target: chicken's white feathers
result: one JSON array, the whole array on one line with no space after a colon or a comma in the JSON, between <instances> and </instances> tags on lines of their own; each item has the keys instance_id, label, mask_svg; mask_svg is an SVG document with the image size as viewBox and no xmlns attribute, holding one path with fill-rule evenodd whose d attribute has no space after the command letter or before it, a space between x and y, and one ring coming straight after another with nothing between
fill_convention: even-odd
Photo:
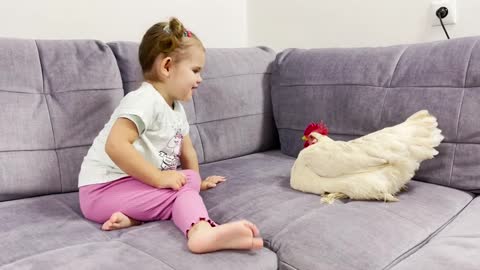
<instances>
[{"instance_id":1,"label":"chicken's white feathers","mask_svg":"<svg viewBox=\"0 0 480 270\"><path fill-rule=\"evenodd\" d=\"M332 193L342 193L353 199L372 199L393 201L397 199L393 196L411 179L422 161L433 158L439 152L433 148L438 146L443 139L441 132L437 127L437 120L424 109L412 115L404 122L395 126L386 128L347 142L334 140L316 133L310 134L317 139L316 143L302 150L292 168L291 177L291 187L302 191L319 194Z\"/></svg>"}]
</instances>

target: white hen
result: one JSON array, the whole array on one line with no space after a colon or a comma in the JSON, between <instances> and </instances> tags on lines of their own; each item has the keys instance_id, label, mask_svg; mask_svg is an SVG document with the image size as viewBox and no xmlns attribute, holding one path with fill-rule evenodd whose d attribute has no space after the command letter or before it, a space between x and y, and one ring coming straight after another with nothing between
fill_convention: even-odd
<instances>
[{"instance_id":1,"label":"white hen","mask_svg":"<svg viewBox=\"0 0 480 270\"><path fill-rule=\"evenodd\" d=\"M399 201L394 195L403 188L407 182L411 179L423 160L430 159L439 153L433 148L438 146L443 139L435 117L429 114L425 109L412 115L404 122L395 126L386 128L347 142L341 141L335 141L317 132L311 132L309 137L312 144L301 151L291 170L291 187L304 192L319 194L323 196L322 201L330 204L336 199L341 199Z\"/></svg>"}]
</instances>

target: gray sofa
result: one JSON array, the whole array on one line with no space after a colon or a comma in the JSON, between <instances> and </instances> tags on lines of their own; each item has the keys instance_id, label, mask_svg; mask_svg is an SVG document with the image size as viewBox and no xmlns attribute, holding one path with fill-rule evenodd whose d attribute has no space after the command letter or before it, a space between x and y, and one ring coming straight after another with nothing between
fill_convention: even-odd
<instances>
[{"instance_id":1,"label":"gray sofa","mask_svg":"<svg viewBox=\"0 0 480 270\"><path fill-rule=\"evenodd\" d=\"M141 226L110 232L100 231L100 225L83 219L78 205L77 178L81 162L91 143L125 93L134 90L142 79L137 59L138 44L129 42L104 43L91 40L60 41L0 39L0 269L303 269L480 269L480 200L474 195L480 191L480 121L477 115L480 101L480 38L474 37L429 43L379 48L286 50L277 54L268 48L208 49L204 81L190 102L184 104L191 126L190 133L199 157L202 175L225 175L228 181L202 194L211 217L219 223L245 218L257 224L265 241L265 248L259 251L224 251L201 255L190 254L182 235L170 221L147 223ZM325 120L334 139L347 140L402 121L410 114L424 107L436 115L446 138L439 148L439 156L423 163L407 191L399 195L400 202L339 201L332 205L321 204L319 196L297 192L289 187L290 168L302 146L300 138L306 125L311 121Z\"/></svg>"}]
</instances>

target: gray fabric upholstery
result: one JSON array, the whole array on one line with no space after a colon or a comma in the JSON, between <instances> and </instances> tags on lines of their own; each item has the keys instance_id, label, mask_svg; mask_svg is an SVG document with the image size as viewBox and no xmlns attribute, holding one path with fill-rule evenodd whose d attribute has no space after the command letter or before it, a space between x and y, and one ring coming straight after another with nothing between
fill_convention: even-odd
<instances>
[{"instance_id":1,"label":"gray fabric upholstery","mask_svg":"<svg viewBox=\"0 0 480 270\"><path fill-rule=\"evenodd\" d=\"M183 235L174 225L171 221L149 223L119 231L107 232L100 230L100 225L88 221L83 218L80 212L77 192L4 202L0 203L0 236L2 243L2 249L0 253L0 270L35 269L178 269L206 269L266 269L273 270L277 269L277 257L273 252L265 248L256 252L225 251L201 255L196 255L189 252Z\"/></svg>"},{"instance_id":2,"label":"gray fabric upholstery","mask_svg":"<svg viewBox=\"0 0 480 270\"><path fill-rule=\"evenodd\" d=\"M478 258L480 247L480 218L478 214L480 210L480 199L478 196L456 219L424 246L391 269L396 270L419 269L436 269L441 270L454 269L473 270L480 269L480 262Z\"/></svg>"},{"instance_id":3,"label":"gray fabric upholstery","mask_svg":"<svg viewBox=\"0 0 480 270\"><path fill-rule=\"evenodd\" d=\"M206 49L206 65L202 74L203 81L193 96L193 101L183 103L186 111L191 130L190 134L199 158L200 163L210 162L240 156L278 147L278 141L271 108L270 87L270 63L274 60L275 52L265 48L245 48L243 49ZM138 61L138 44L131 42L115 42L109 44L117 58L126 92L135 90L143 79L140 65Z\"/></svg>"},{"instance_id":4,"label":"gray fabric upholstery","mask_svg":"<svg viewBox=\"0 0 480 270\"><path fill-rule=\"evenodd\" d=\"M138 58L138 43L132 42L122 41L124 42L116 42L108 43L108 45L112 50L114 52L121 75L125 94L136 89L140 86L143 81L143 76L142 72Z\"/></svg>"},{"instance_id":5,"label":"gray fabric upholstery","mask_svg":"<svg viewBox=\"0 0 480 270\"><path fill-rule=\"evenodd\" d=\"M41 41L10 39L0 39L0 104L4 110L1 115L0 168L0 200L11 200L0 204L0 235L3 249L0 255L1 269L94 269L99 268L114 269L191 269L193 264L199 269L277 269L277 256L268 249L252 252L225 251L199 256L188 252L184 237L171 222L159 222L120 231L106 233L100 230L100 226L85 220L80 213L77 193L23 199L19 198L64 192L76 191L78 171L83 158L90 145L124 94L120 72L124 74L129 65L120 65L129 59L130 51L119 51L120 47L114 47L119 66L109 46L97 41ZM214 50L208 58L212 63L230 65L228 69L212 66L207 68L205 81L213 81L209 90L198 90L210 96L198 99L199 107L208 110L197 116L192 102L184 104L192 124L191 134L201 161L229 157L274 147L275 137L270 101L268 65L274 58L274 52L258 49ZM222 137L212 142L209 134L224 131L235 131L227 141ZM205 103L212 98L222 97L224 103L216 104L215 111ZM252 136L252 140L242 145L236 145L246 136ZM241 68L235 70L235 61ZM206 142L200 141L201 133Z\"/></svg>"},{"instance_id":6,"label":"gray fabric upholstery","mask_svg":"<svg viewBox=\"0 0 480 270\"><path fill-rule=\"evenodd\" d=\"M103 43L89 40L63 41L0 39L0 106L2 110L0 117L0 193L0 201L31 196L77 190L77 177L82 160L94 138L106 122L123 95L120 75L110 48Z\"/></svg>"},{"instance_id":7,"label":"gray fabric upholstery","mask_svg":"<svg viewBox=\"0 0 480 270\"><path fill-rule=\"evenodd\" d=\"M439 149L440 153L435 159L426 161L422 165L416 176L417 180L454 187L470 191L480 191L480 155L480 123L475 115L480 100L480 45L478 37L419 44L378 48L288 50L277 55L272 76L272 96L275 119L279 132L282 152L295 157L303 146L299 139L308 123L323 120L328 125L333 138L347 140L402 122L410 115L421 109L427 109L437 117L445 138Z\"/></svg>"},{"instance_id":8,"label":"gray fabric upholstery","mask_svg":"<svg viewBox=\"0 0 480 270\"><path fill-rule=\"evenodd\" d=\"M283 269L383 269L392 262L414 251L416 247L429 240L429 237L452 219L472 200L472 195L465 192L442 186L416 181L410 182L408 191L399 195L400 202L396 203L349 201L340 201L332 205L322 204L319 196L299 192L291 189L289 185L289 169L295 160L276 151L271 151L203 165L201 169L203 176L214 174L225 175L228 180L215 189L205 192L204 199L212 219L223 222L244 218L251 220L258 226L270 249L276 252Z\"/></svg>"},{"instance_id":9,"label":"gray fabric upholstery","mask_svg":"<svg viewBox=\"0 0 480 270\"><path fill-rule=\"evenodd\" d=\"M163 269L190 269L193 264L199 269L278 269L320 269L324 268L349 269L380 269L420 246L471 201L471 195L454 189L413 181L409 186L409 191L401 194L399 203L341 201L333 205L320 204L319 196L297 192L289 187L289 171L294 159L277 151L272 151L201 165L202 176L217 174L224 175L229 179L217 187L202 194L211 217L219 223L246 218L257 224L268 248L278 255L266 249L259 252L240 252L226 251L204 255L193 255L186 250L186 244L182 235L170 221L149 223L120 231L102 232L98 225L82 219L78 205L78 195L74 193L3 202L0 208L0 236L6 248L2 253L0 264L5 269L28 269L33 265L41 269L59 269L68 265L75 269L94 269L93 261L108 268L119 268L136 265L140 269L148 269L153 265Z\"/></svg>"},{"instance_id":10,"label":"gray fabric upholstery","mask_svg":"<svg viewBox=\"0 0 480 270\"><path fill-rule=\"evenodd\" d=\"M267 247L258 251L227 251L198 255L189 252L184 237L171 221L153 222L122 230L107 232L82 217L76 192L76 179L82 159L91 143L125 93L138 87L142 77L137 59L138 44L130 42L103 43L89 40L60 41L4 39L0 41L0 191L0 269L290 269L479 269L475 255L480 253L477 215L480 205L478 197L472 201L473 194L451 187L473 191L480 190L479 159L480 124L475 114L480 102L480 48L476 38L395 47L354 49L288 50L277 55L273 71L270 64L276 54L265 48L232 49L208 49L203 83L191 102L184 103L191 126L190 134L199 155L202 176L225 175L228 181L201 193L212 219L220 223L246 218L257 224ZM436 159L424 163L407 191L400 194L398 203L339 201L332 205L321 204L319 196L299 192L289 187L290 169L301 146L300 136L307 122L323 119L329 126L335 138L347 140L396 123L420 108L427 108L437 116L446 138ZM262 151L276 148L279 135L282 150ZM272 113L279 128L277 135Z\"/></svg>"}]
</instances>

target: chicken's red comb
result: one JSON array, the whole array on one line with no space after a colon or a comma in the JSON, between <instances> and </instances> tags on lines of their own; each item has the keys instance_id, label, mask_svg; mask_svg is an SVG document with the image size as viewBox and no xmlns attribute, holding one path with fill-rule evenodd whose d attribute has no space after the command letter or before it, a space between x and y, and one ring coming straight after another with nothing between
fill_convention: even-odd
<instances>
[{"instance_id":1,"label":"chicken's red comb","mask_svg":"<svg viewBox=\"0 0 480 270\"><path fill-rule=\"evenodd\" d=\"M308 125L304 132L304 136L308 136L307 137L313 132L316 132L322 135L328 135L328 129L326 125L321 121L322 122L314 123L313 122Z\"/></svg>"}]
</instances>

